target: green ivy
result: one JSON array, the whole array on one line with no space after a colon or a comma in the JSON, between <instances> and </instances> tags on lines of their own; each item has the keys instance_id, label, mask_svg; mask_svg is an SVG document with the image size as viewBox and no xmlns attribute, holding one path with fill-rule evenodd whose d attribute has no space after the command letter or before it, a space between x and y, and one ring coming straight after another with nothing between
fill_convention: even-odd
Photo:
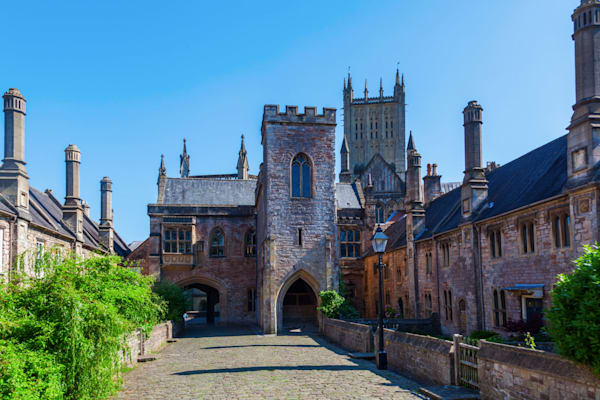
<instances>
[{"instance_id":1,"label":"green ivy","mask_svg":"<svg viewBox=\"0 0 600 400\"><path fill-rule=\"evenodd\" d=\"M600 250L596 246L586 246L584 254L575 261L577 268L570 274L562 274L558 276L558 281L552 291L552 306L545 314L550 323L549 331L560 354L575 361L590 365L600 375Z\"/></svg>"},{"instance_id":2,"label":"green ivy","mask_svg":"<svg viewBox=\"0 0 600 400\"><path fill-rule=\"evenodd\" d=\"M3 347L0 351L0 399L103 399L114 393L120 385L120 354L125 348L125 339L128 334L139 328L148 333L166 312L165 301L151 291L153 280L123 266L121 258L112 256L95 256L85 259L72 256L65 258L52 256L50 251L40 257L29 255L22 258L19 264L22 270L26 259L36 259L29 273L15 272L10 283L0 284L0 341ZM23 354L22 362L14 362L12 354ZM30 384L19 384L23 381Z\"/></svg>"}]
</instances>

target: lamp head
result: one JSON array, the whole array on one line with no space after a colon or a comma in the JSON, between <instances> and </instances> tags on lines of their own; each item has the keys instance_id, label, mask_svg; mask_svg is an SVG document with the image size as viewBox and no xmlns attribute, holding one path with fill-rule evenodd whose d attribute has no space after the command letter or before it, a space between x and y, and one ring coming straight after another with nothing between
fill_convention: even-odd
<instances>
[{"instance_id":1,"label":"lamp head","mask_svg":"<svg viewBox=\"0 0 600 400\"><path fill-rule=\"evenodd\" d=\"M381 228L380 224L372 238L372 242L373 250L377 253L384 253L386 248L389 237L385 234Z\"/></svg>"}]
</instances>

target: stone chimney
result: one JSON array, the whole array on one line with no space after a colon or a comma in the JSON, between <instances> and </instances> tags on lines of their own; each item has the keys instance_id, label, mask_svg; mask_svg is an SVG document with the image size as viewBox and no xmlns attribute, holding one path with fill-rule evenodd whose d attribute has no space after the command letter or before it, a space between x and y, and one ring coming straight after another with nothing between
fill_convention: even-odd
<instances>
[{"instance_id":1,"label":"stone chimney","mask_svg":"<svg viewBox=\"0 0 600 400\"><path fill-rule=\"evenodd\" d=\"M482 108L476 101L470 101L463 111L464 117L465 168L462 188L461 192L462 208L462 214L464 218L468 218L481 204L487 200L488 188L484 169L482 165Z\"/></svg>"},{"instance_id":2,"label":"stone chimney","mask_svg":"<svg viewBox=\"0 0 600 400\"><path fill-rule=\"evenodd\" d=\"M65 203L63 207L63 220L76 236L78 242L83 242L83 210L82 201L80 197L80 171L81 153L76 145L70 144L65 150L66 174L66 190Z\"/></svg>"},{"instance_id":3,"label":"stone chimney","mask_svg":"<svg viewBox=\"0 0 600 400\"><path fill-rule=\"evenodd\" d=\"M424 203L427 204L437 197L441 194L441 176L437 174L437 164L427 164L427 176L423 177L424 195Z\"/></svg>"},{"instance_id":4,"label":"stone chimney","mask_svg":"<svg viewBox=\"0 0 600 400\"><path fill-rule=\"evenodd\" d=\"M109 177L105 176L100 182L101 198L101 215L99 229L100 240L103 245L106 246L109 252L113 252L114 235L113 220L112 197L112 182Z\"/></svg>"},{"instance_id":5,"label":"stone chimney","mask_svg":"<svg viewBox=\"0 0 600 400\"><path fill-rule=\"evenodd\" d=\"M600 50L600 0L582 0L580 5L572 13L574 49L576 102L573 106L573 112L567 138L567 172L568 176L567 187L573 187L583 185L593 178L597 166L600 161L600 144L597 125L600 114L600 57L598 57Z\"/></svg>"},{"instance_id":6,"label":"stone chimney","mask_svg":"<svg viewBox=\"0 0 600 400\"><path fill-rule=\"evenodd\" d=\"M4 105L5 128L4 133L4 155L3 164L0 170L0 190L5 197L15 206L21 218L30 219L29 214L29 188L28 177L25 165L25 130L26 100L22 95L19 90L15 88L11 88L3 95Z\"/></svg>"}]
</instances>

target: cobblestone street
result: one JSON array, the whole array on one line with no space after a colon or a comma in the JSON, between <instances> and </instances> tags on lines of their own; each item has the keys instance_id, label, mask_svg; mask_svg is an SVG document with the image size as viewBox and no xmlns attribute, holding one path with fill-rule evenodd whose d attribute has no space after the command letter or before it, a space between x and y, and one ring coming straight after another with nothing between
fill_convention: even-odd
<instances>
[{"instance_id":1,"label":"cobblestone street","mask_svg":"<svg viewBox=\"0 0 600 400\"><path fill-rule=\"evenodd\" d=\"M417 399L422 398L413 393L419 388L416 383L391 372L377 370L372 362L347 358L344 351L326 342L323 338L302 335L262 336L248 330L200 327L188 330L185 338L178 339L177 343L170 344L159 354L156 361L139 365L124 376L124 387L117 398L138 400L155 399L367 399Z\"/></svg>"}]
</instances>

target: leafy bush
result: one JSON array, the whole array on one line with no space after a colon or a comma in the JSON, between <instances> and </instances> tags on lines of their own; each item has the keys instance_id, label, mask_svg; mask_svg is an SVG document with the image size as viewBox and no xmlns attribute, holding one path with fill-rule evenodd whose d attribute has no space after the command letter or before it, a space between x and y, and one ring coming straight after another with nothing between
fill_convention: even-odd
<instances>
[{"instance_id":1,"label":"leafy bush","mask_svg":"<svg viewBox=\"0 0 600 400\"><path fill-rule=\"evenodd\" d=\"M114 392L119 384L120 352L125 349L125 337L139 327L148 333L164 313L164 302L151 291L152 280L122 266L120 257L96 256L83 260L73 256L62 258L52 257L49 253L36 260L33 275L18 274L10 283L0 284L0 338L7 353L0 355L0 381L4 385L25 380L30 383L12 386L0 397L8 399L25 399L29 398L50 399L58 398L71 399L98 399L105 398ZM11 362L11 354L23 354L22 362Z\"/></svg>"},{"instance_id":2,"label":"leafy bush","mask_svg":"<svg viewBox=\"0 0 600 400\"><path fill-rule=\"evenodd\" d=\"M24 345L8 341L0 340L0 398L5 399L33 400L42 399L62 399L64 391L62 380L63 374L63 366L56 363L55 357L47 353L30 350Z\"/></svg>"},{"instance_id":3,"label":"leafy bush","mask_svg":"<svg viewBox=\"0 0 600 400\"><path fill-rule=\"evenodd\" d=\"M341 294L334 290L320 291L321 302L321 306L317 307L317 309L325 314L329 318L357 319L361 316L348 299L344 298Z\"/></svg>"},{"instance_id":4,"label":"leafy bush","mask_svg":"<svg viewBox=\"0 0 600 400\"><path fill-rule=\"evenodd\" d=\"M545 313L550 323L549 330L554 340L559 353L575 361L590 365L596 372L600 374L600 250L596 246L586 246L584 254L576 260L576 269L570 274L559 274L558 281L552 291L552 307Z\"/></svg>"},{"instance_id":5,"label":"leafy bush","mask_svg":"<svg viewBox=\"0 0 600 400\"><path fill-rule=\"evenodd\" d=\"M329 290L320 292L321 304L317 309L325 314L329 318L340 318L340 309L346 300L335 290Z\"/></svg>"},{"instance_id":6,"label":"leafy bush","mask_svg":"<svg viewBox=\"0 0 600 400\"><path fill-rule=\"evenodd\" d=\"M180 320L185 312L190 309L192 302L190 296L186 295L183 289L176 285L167 281L162 281L155 284L152 291L157 294L166 304L166 311L163 319L168 320L176 321Z\"/></svg>"},{"instance_id":7,"label":"leafy bush","mask_svg":"<svg viewBox=\"0 0 600 400\"><path fill-rule=\"evenodd\" d=\"M385 318L389 318L393 319L398 317L399 315L391 306L387 306L385 309L384 316Z\"/></svg>"},{"instance_id":8,"label":"leafy bush","mask_svg":"<svg viewBox=\"0 0 600 400\"><path fill-rule=\"evenodd\" d=\"M496 335L483 339L489 342L498 343L502 344L507 342L506 341L502 336L501 336L497 334Z\"/></svg>"},{"instance_id":9,"label":"leafy bush","mask_svg":"<svg viewBox=\"0 0 600 400\"><path fill-rule=\"evenodd\" d=\"M468 336L472 339L480 340L481 339L487 339L494 336L497 336L497 333L492 331L479 330L475 330Z\"/></svg>"}]
</instances>

